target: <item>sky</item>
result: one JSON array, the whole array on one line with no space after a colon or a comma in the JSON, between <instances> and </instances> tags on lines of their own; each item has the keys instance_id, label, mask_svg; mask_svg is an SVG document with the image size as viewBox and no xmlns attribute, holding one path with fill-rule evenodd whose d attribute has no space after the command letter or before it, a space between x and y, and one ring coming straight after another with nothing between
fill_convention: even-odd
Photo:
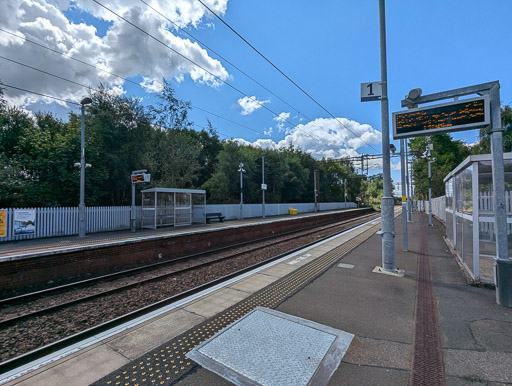
<instances>
[{"instance_id":1,"label":"sky","mask_svg":"<svg viewBox=\"0 0 512 386\"><path fill-rule=\"evenodd\" d=\"M293 145L309 152L316 158L335 158L365 154L382 154L380 102L360 102L360 83L380 80L380 57L378 0L278 0L204 0L202 1L297 85L292 83L209 11L197 0L10 0L0 2L0 81L5 84L78 103L88 93L84 86L97 87L101 82L117 93L139 98L146 104L154 104L164 78L169 80L179 99L191 102L190 118L199 130L210 121L221 138L268 148ZM512 5L511 0L433 0L427 1L387 0L386 9L389 113L402 110L400 102L410 89L419 87L427 94L497 80L501 81L501 104L512 104L511 30L509 24ZM10 103L32 111L49 111L65 120L69 111L78 112L78 106L7 87L3 92ZM454 138L471 144L478 140L477 129L453 134ZM396 184L400 179L399 158L392 158L392 178ZM382 172L380 159L369 162L370 174ZM75 82L66 81L27 67L33 67ZM66 54L64 56L32 43L27 40ZM391 141L399 149L399 141Z\"/></svg>"}]
</instances>

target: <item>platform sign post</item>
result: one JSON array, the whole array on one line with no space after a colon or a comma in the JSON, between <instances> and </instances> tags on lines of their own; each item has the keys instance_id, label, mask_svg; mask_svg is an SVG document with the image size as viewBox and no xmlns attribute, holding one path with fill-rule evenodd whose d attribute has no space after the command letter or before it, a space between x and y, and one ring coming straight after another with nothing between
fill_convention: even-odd
<instances>
[{"instance_id":1,"label":"platform sign post","mask_svg":"<svg viewBox=\"0 0 512 386\"><path fill-rule=\"evenodd\" d=\"M495 272L496 298L497 303L504 306L512 307L512 282L505 272L511 264L508 254L508 244L503 151L503 130L501 126L500 85L498 81L485 83L446 91L423 96L418 95L413 99L407 98L401 101L402 108L454 98L453 102L422 108L417 108L393 114L394 134L395 138L406 138L443 132L447 132L480 128L491 125L492 177L493 181L496 246ZM459 100L458 97L477 94L477 98ZM412 116L407 114L412 112Z\"/></svg>"},{"instance_id":2,"label":"platform sign post","mask_svg":"<svg viewBox=\"0 0 512 386\"><path fill-rule=\"evenodd\" d=\"M135 185L138 183L150 182L151 175L147 173L146 169L142 170L138 170L132 171L131 177L132 187L132 197L131 214L130 219L131 217L130 225L131 223L131 232L135 232L136 224L136 217L135 194Z\"/></svg>"}]
</instances>

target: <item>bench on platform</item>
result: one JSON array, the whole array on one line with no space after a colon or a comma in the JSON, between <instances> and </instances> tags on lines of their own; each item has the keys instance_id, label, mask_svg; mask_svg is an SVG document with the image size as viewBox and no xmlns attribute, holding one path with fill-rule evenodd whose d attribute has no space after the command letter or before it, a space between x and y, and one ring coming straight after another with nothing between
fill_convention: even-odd
<instances>
[{"instance_id":1,"label":"bench on platform","mask_svg":"<svg viewBox=\"0 0 512 386\"><path fill-rule=\"evenodd\" d=\"M218 213L207 213L206 216L206 223L208 223L213 219L217 219L220 221L218 222L223 222L223 221L225 217L220 212Z\"/></svg>"}]
</instances>

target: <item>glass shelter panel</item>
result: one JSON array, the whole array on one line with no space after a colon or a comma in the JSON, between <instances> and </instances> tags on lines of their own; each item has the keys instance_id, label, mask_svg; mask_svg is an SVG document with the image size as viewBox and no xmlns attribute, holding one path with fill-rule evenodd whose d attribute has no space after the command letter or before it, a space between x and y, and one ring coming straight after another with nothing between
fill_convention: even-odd
<instances>
[{"instance_id":1,"label":"glass shelter panel","mask_svg":"<svg viewBox=\"0 0 512 386\"><path fill-rule=\"evenodd\" d=\"M460 174L454 177L454 188L455 208L454 215L456 216L455 227L455 249L460 255L462 251L463 220L462 213L462 177Z\"/></svg>"},{"instance_id":2,"label":"glass shelter panel","mask_svg":"<svg viewBox=\"0 0 512 386\"><path fill-rule=\"evenodd\" d=\"M446 236L453 245L454 238L453 240L453 179L450 179L446 182L445 187L446 213Z\"/></svg>"},{"instance_id":3,"label":"glass shelter panel","mask_svg":"<svg viewBox=\"0 0 512 386\"><path fill-rule=\"evenodd\" d=\"M480 270L480 277L482 281L493 282L494 278L493 269L493 265L496 252L496 240L494 230L493 188L492 181L492 166L491 161L480 161L478 171L478 198L479 220L479 248Z\"/></svg>"},{"instance_id":4,"label":"glass shelter panel","mask_svg":"<svg viewBox=\"0 0 512 386\"><path fill-rule=\"evenodd\" d=\"M471 165L462 172L462 245L462 252L461 250L462 259L471 272L474 272L473 261L473 206L472 183L472 177L473 167Z\"/></svg>"}]
</instances>

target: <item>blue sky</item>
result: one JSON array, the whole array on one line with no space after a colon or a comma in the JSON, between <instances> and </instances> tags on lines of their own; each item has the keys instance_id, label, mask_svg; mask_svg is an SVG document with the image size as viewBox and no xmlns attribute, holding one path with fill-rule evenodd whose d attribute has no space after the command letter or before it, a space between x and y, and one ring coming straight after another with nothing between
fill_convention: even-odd
<instances>
[{"instance_id":1,"label":"blue sky","mask_svg":"<svg viewBox=\"0 0 512 386\"><path fill-rule=\"evenodd\" d=\"M199 126L205 125L208 117L223 138L236 138L263 146L294 143L318 157L381 153L380 133L381 117L379 102L360 103L360 83L380 80L378 0L344 1L261 0L255 1L228 0L207 1L228 23L345 125L341 126L254 52L218 20L210 16L197 0L147 1L212 49L253 77L273 93L263 89L209 50L201 51L185 33L169 28L170 24L138 0L106 0L101 2L165 41L186 56L194 59L244 93L238 93L228 86L194 70L193 66L88 0L74 2L43 0L14 0L0 4L0 27L65 52L80 59L92 62L139 83L144 76L157 81L164 76L171 80L177 96L224 118L219 118L193 108L189 117ZM508 27L512 4L509 0L419 1L395 0L386 3L389 112L401 110L400 101L410 89L421 86L424 94L496 80L500 80L502 104L512 104L512 79L510 46L512 30ZM1 55L92 86L103 80L117 91L144 98L144 103L155 103L155 93L87 68L0 31ZM0 59L0 79L5 83L69 100L79 100L85 91L79 87ZM62 106L26 93L5 90L9 100L30 110L50 110L63 117L72 105ZM253 97L286 120L275 120L276 116L264 108L244 111L238 101L245 96ZM472 143L477 140L477 131L456 133L453 137ZM399 181L399 170L392 170L392 179ZM370 173L378 173L380 166L376 161ZM231 123L225 119L240 123L250 129Z\"/></svg>"}]
</instances>

